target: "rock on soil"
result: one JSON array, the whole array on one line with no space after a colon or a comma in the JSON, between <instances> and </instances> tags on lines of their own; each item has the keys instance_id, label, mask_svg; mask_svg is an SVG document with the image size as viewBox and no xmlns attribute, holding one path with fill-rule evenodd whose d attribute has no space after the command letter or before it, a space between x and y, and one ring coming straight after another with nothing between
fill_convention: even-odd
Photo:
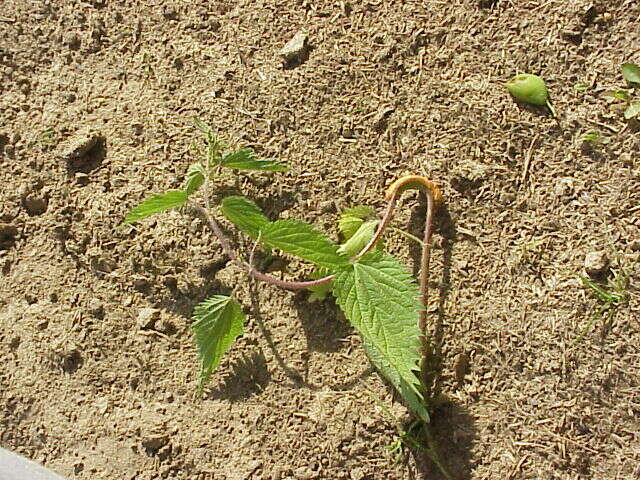
<instances>
[{"instance_id":1,"label":"rock on soil","mask_svg":"<svg viewBox=\"0 0 640 480\"><path fill-rule=\"evenodd\" d=\"M609 265L609 260L605 252L595 251L589 253L585 256L584 267L586 272L589 276L594 277L601 276L607 269Z\"/></svg>"},{"instance_id":2,"label":"rock on soil","mask_svg":"<svg viewBox=\"0 0 640 480\"><path fill-rule=\"evenodd\" d=\"M279 54L287 65L292 65L298 63L300 63L306 59L309 50L307 33L299 32L280 50Z\"/></svg>"}]
</instances>

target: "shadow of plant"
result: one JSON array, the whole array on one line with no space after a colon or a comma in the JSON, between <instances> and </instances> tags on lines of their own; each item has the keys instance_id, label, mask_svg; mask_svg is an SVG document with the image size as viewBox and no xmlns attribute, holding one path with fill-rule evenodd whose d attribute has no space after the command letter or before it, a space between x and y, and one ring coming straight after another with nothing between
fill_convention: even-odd
<instances>
[{"instance_id":1,"label":"shadow of plant","mask_svg":"<svg viewBox=\"0 0 640 480\"><path fill-rule=\"evenodd\" d=\"M431 422L429 426L430 438L422 438L420 444L425 445L431 445L435 450L440 466L433 460L433 456L422 448L412 450L418 470L419 478L426 480L470 480L472 475L471 452L477 433L473 417L464 407L448 399L440 399L440 403L431 410ZM448 472L449 478L442 472L443 467Z\"/></svg>"},{"instance_id":2,"label":"shadow of plant","mask_svg":"<svg viewBox=\"0 0 640 480\"><path fill-rule=\"evenodd\" d=\"M254 351L233 362L228 373L216 382L216 388L209 393L208 399L224 399L232 401L246 400L252 396L258 394L266 387L270 380L271 376L268 370L265 355L260 351Z\"/></svg>"},{"instance_id":3,"label":"shadow of plant","mask_svg":"<svg viewBox=\"0 0 640 480\"><path fill-rule=\"evenodd\" d=\"M320 352L337 352L344 346L341 340L350 334L351 329L339 308L332 297L322 301L311 302L308 300L309 294L306 292L300 292L294 298L294 305L298 312L298 316L305 334L309 350Z\"/></svg>"}]
</instances>

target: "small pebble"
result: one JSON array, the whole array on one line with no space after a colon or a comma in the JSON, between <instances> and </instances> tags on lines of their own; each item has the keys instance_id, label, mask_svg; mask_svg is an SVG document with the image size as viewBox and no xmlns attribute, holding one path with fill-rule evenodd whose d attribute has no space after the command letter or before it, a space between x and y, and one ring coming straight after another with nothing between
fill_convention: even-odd
<instances>
[{"instance_id":1,"label":"small pebble","mask_svg":"<svg viewBox=\"0 0 640 480\"><path fill-rule=\"evenodd\" d=\"M153 329L157 320L159 320L160 316L160 310L153 308L144 308L139 311L136 322L139 329Z\"/></svg>"},{"instance_id":2,"label":"small pebble","mask_svg":"<svg viewBox=\"0 0 640 480\"><path fill-rule=\"evenodd\" d=\"M282 57L286 64L290 65L304 61L309 49L308 42L308 36L302 32L298 32L279 52L280 56Z\"/></svg>"},{"instance_id":3,"label":"small pebble","mask_svg":"<svg viewBox=\"0 0 640 480\"><path fill-rule=\"evenodd\" d=\"M68 32L63 35L62 43L68 47L72 50L78 50L81 44L81 40L79 36L76 32Z\"/></svg>"},{"instance_id":4,"label":"small pebble","mask_svg":"<svg viewBox=\"0 0 640 480\"><path fill-rule=\"evenodd\" d=\"M327 201L323 201L318 204L318 209L319 209L321 213L333 213L337 212L337 209L334 201L333 200L329 200Z\"/></svg>"},{"instance_id":5,"label":"small pebble","mask_svg":"<svg viewBox=\"0 0 640 480\"><path fill-rule=\"evenodd\" d=\"M597 277L602 275L607 269L609 265L609 260L606 253L599 251L594 251L586 254L584 262L584 268L587 274L591 277Z\"/></svg>"}]
</instances>

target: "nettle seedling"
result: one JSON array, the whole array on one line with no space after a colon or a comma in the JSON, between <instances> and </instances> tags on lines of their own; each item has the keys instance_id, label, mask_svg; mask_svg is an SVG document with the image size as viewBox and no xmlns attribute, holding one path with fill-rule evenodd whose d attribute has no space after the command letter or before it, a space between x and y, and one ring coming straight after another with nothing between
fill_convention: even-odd
<instances>
[{"instance_id":1,"label":"nettle seedling","mask_svg":"<svg viewBox=\"0 0 640 480\"><path fill-rule=\"evenodd\" d=\"M188 207L205 221L217 239L229 260L255 279L288 289L308 289L312 291L311 299L320 299L329 294L333 295L348 320L362 337L365 350L374 365L395 388L418 418L426 424L430 419L426 403L426 357L428 350L426 314L430 249L434 215L443 198L438 187L423 176L405 176L393 183L386 192L387 205L381 219L375 217L373 208L357 207L343 211L338 223L342 243L336 243L309 223L290 219L271 221L252 200L241 196L227 196L216 206L210 205L211 187L224 170L236 172L250 170L278 172L287 170L287 166L275 160L259 158L253 150L245 148L230 151L207 125L198 120L196 124L204 136L205 160L189 166L183 188L151 196L129 212L123 223L130 224L170 209ZM203 388L234 341L244 332L245 316L239 303L231 297L215 294L197 305L194 310L192 328L201 364L199 390ZM400 194L414 188L426 195L427 209L423 240L415 239L423 245L419 285L412 277L398 259L384 252L381 241L393 217L395 207ZM259 271L254 265L254 252L260 246L296 256L316 267L309 281L286 281ZM238 254L217 219L221 215L255 243L248 256Z\"/></svg>"},{"instance_id":2,"label":"nettle seedling","mask_svg":"<svg viewBox=\"0 0 640 480\"><path fill-rule=\"evenodd\" d=\"M633 92L640 87L640 68L638 65L631 63L626 63L621 66L621 72L627 84L626 88L609 92L609 95L618 100L626 102L626 107L624 111L624 116L626 120L636 119L640 117L640 100L634 100Z\"/></svg>"}]
</instances>

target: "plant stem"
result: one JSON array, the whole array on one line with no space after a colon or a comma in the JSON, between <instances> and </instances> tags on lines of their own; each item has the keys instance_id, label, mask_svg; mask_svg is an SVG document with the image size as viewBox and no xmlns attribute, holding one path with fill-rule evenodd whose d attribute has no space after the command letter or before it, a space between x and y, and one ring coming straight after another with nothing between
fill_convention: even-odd
<instances>
[{"instance_id":1,"label":"plant stem","mask_svg":"<svg viewBox=\"0 0 640 480\"><path fill-rule=\"evenodd\" d=\"M421 366L421 379L426 386L427 376L426 361L429 350L427 338L427 316L429 285L429 272L431 248L431 239L433 231L433 221L435 210L435 203L433 193L429 191L424 192L427 199L427 208L421 257L420 276L420 289L421 301L424 307L420 313L419 324L419 328L421 332L422 359Z\"/></svg>"},{"instance_id":2,"label":"plant stem","mask_svg":"<svg viewBox=\"0 0 640 480\"><path fill-rule=\"evenodd\" d=\"M403 230L393 227L389 227L390 230L399 234L410 240L411 240L417 243L422 246L424 245L423 241L421 240L417 237Z\"/></svg>"},{"instance_id":3,"label":"plant stem","mask_svg":"<svg viewBox=\"0 0 640 480\"><path fill-rule=\"evenodd\" d=\"M383 217L374 235L367 245L352 259L352 263L356 263L363 256L375 247L376 243L380 240L383 235L393 216L393 211L395 207L397 199L397 193L395 190L389 198L387 206L384 212Z\"/></svg>"},{"instance_id":4,"label":"plant stem","mask_svg":"<svg viewBox=\"0 0 640 480\"><path fill-rule=\"evenodd\" d=\"M210 215L207 209L195 203L189 204L198 211L204 218L221 245L223 250L233 263L255 278L283 288L294 289L304 289L321 285L330 282L335 277L332 275L315 280L307 281L297 281L295 282L285 281L258 271L252 266L240 260L233 249L227 236L225 235L217 221Z\"/></svg>"}]
</instances>

